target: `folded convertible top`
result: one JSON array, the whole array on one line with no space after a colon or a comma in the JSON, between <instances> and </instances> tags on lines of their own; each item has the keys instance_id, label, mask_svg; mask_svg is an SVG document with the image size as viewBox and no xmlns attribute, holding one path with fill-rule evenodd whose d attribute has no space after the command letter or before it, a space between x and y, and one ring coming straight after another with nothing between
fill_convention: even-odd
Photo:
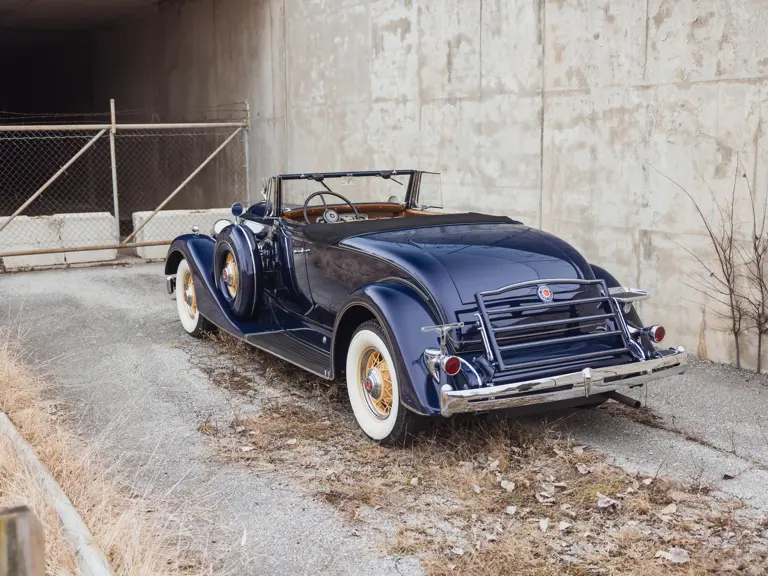
<instances>
[{"instance_id":1,"label":"folded convertible top","mask_svg":"<svg viewBox=\"0 0 768 576\"><path fill-rule=\"evenodd\" d=\"M457 224L478 223L504 223L521 224L505 216L495 216L469 212L449 214L417 216L387 219L361 220L334 224L318 223L312 223L304 226L304 234L310 240L322 244L335 244L349 237L375 232Z\"/></svg>"}]
</instances>

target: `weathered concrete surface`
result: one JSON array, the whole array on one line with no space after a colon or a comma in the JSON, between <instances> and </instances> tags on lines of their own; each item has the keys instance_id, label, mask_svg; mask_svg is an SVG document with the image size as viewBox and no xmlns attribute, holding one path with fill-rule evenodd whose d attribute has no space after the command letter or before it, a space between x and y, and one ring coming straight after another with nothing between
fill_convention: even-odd
<instances>
[{"instance_id":1,"label":"weathered concrete surface","mask_svg":"<svg viewBox=\"0 0 768 576\"><path fill-rule=\"evenodd\" d=\"M54 216L58 227L61 248L114 245L116 241L115 219L113 215L108 213L77 213L75 214L58 214ZM99 262L107 262L117 259L117 249L107 249L105 250L97 250L64 252L65 263L70 264Z\"/></svg>"},{"instance_id":2,"label":"weathered concrete surface","mask_svg":"<svg viewBox=\"0 0 768 576\"><path fill-rule=\"evenodd\" d=\"M57 248L61 247L58 229L54 220L50 217L38 217L18 216L6 226L0 234L4 249L11 251L21 251ZM27 256L7 257L3 258L3 265L5 269L10 270L38 266L48 266L65 263L63 253ZM0 223L4 223L9 219L6 217L0 218Z\"/></svg>"},{"instance_id":3,"label":"weathered concrete surface","mask_svg":"<svg viewBox=\"0 0 768 576\"><path fill-rule=\"evenodd\" d=\"M651 475L658 474L675 476L687 482L712 488L728 496L742 500L754 509L763 513L768 510L768 377L709 362L695 361L685 374L628 392L651 409L656 432L650 433L646 425L614 417L618 414L633 415L631 410L617 410L580 413L567 421L566 426L572 433L611 456L622 467Z\"/></svg>"},{"instance_id":4,"label":"weathered concrete surface","mask_svg":"<svg viewBox=\"0 0 768 576\"><path fill-rule=\"evenodd\" d=\"M641 307L648 322L664 320L670 339L715 360L733 361L734 349L717 316L699 294L687 288L698 265L683 247L711 260L703 228L690 200L665 175L687 188L713 222L718 214L712 196L723 202L731 192L739 161L737 220L749 222L748 181L761 204L768 189L768 143L763 119L768 113L768 3L764 0L557 0L485 0L479 3L460 0L202 0L162 5L158 15L98 36L100 95L116 97L124 108L155 108L165 121L198 116L202 107L249 98L252 105L251 165L254 182L275 172L413 166L442 172L446 207L504 213L566 237L592 261L612 269L622 282L650 289L657 297ZM746 365L755 365L755 351L745 342Z\"/></svg>"},{"instance_id":5,"label":"weathered concrete surface","mask_svg":"<svg viewBox=\"0 0 768 576\"><path fill-rule=\"evenodd\" d=\"M194 551L218 561L216 573L274 575L319 574L381 574L404 575L421 573L417 560L387 556L386 532L348 525L333 507L312 498L288 476L222 463L213 444L197 430L198 423L209 421L227 427L235 415L246 415L256 407L214 385L190 360L190 354L205 354L212 344L191 339L181 329L173 300L166 295L161 264L145 264L132 268L89 268L0 275L0 327L10 323L12 333L20 335L29 360L55 383L52 393L61 399L83 435L121 472L119 478L134 491L165 503L170 511L167 528L191 535Z\"/></svg>"},{"instance_id":6,"label":"weathered concrete surface","mask_svg":"<svg viewBox=\"0 0 768 576\"><path fill-rule=\"evenodd\" d=\"M115 219L110 213L79 213L77 214L56 214L48 216L17 216L0 234L0 252L10 252L108 245L115 245ZM8 271L65 264L74 264L111 261L117 257L117 249L82 251L2 257L2 267ZM0 217L0 224L8 218Z\"/></svg>"}]
</instances>

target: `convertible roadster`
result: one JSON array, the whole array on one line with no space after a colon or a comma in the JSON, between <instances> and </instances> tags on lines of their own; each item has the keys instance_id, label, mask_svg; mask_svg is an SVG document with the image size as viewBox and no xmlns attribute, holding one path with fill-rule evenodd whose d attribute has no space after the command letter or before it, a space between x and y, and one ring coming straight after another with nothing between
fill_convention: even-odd
<instances>
[{"instance_id":1,"label":"convertible roadster","mask_svg":"<svg viewBox=\"0 0 768 576\"><path fill-rule=\"evenodd\" d=\"M661 348L665 328L641 323L634 303L648 297L648 292L625 288L607 270L592 264L564 240L506 217L467 212L449 214L432 205L440 175L411 170L365 172L293 174L272 177L262 191L265 200L248 207L233 205L233 220L217 221L209 236L196 230L173 240L166 262L167 289L175 298L182 327L194 337L217 328L324 378L344 380L355 417L365 434L384 445L399 444L412 437L429 417L537 406L552 408L599 404L610 398L630 402L618 391L685 371L687 355L683 348Z\"/></svg>"}]
</instances>

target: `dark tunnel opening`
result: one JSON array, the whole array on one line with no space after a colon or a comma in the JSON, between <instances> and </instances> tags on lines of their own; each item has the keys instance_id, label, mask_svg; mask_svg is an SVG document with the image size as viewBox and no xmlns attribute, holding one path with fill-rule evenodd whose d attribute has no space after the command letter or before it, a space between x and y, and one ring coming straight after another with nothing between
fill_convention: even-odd
<instances>
[{"instance_id":1,"label":"dark tunnel opening","mask_svg":"<svg viewBox=\"0 0 768 576\"><path fill-rule=\"evenodd\" d=\"M0 91L0 122L5 123L30 122L51 123L57 114L90 114L96 112L93 97L93 51L91 35L87 32L51 31L27 31L0 28L0 67L3 79Z\"/></svg>"},{"instance_id":2,"label":"dark tunnel opening","mask_svg":"<svg viewBox=\"0 0 768 576\"><path fill-rule=\"evenodd\" d=\"M94 102L93 42L90 33L81 31L37 30L17 30L0 28L0 68L3 80L0 89L0 123L4 126L29 126L25 131L0 131L0 216L7 216L15 212L85 145L99 132L88 131L67 132L46 130L45 126L60 124L108 122L108 108L103 102L98 111ZM102 192L105 186L110 186L108 138L101 138L42 194L23 211L26 216L34 216L63 212L96 212L112 210L112 199Z\"/></svg>"},{"instance_id":3,"label":"dark tunnel opening","mask_svg":"<svg viewBox=\"0 0 768 576\"><path fill-rule=\"evenodd\" d=\"M111 121L109 97L116 100L118 123L156 123L176 120L195 122L212 119L205 110L197 116L182 116L159 100L162 114L158 114L153 96L156 81L182 90L185 86L153 73L153 45L150 38L132 38L135 23L139 30L146 18L123 18L106 21L47 20L47 25L35 30L34 23L10 27L0 9L0 193L0 223L23 207L20 216L31 217L79 213L117 214L123 239L133 231L133 213L152 211L232 133L234 128L193 128L160 130L118 129L115 138L115 179L119 184L119 210L115 210L109 130L93 142L99 129L55 130L54 125L108 125ZM246 184L241 168L246 164L240 135L199 174L164 209L206 209L244 199ZM42 187L90 142L91 146L39 195L25 206ZM104 40L110 37L118 38L113 44Z\"/></svg>"}]
</instances>

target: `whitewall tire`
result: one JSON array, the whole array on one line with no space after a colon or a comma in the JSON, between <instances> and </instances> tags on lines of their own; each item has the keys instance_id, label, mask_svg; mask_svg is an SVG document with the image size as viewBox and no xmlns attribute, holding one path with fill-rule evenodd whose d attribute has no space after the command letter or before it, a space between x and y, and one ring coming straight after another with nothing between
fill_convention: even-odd
<instances>
[{"instance_id":1,"label":"whitewall tire","mask_svg":"<svg viewBox=\"0 0 768 576\"><path fill-rule=\"evenodd\" d=\"M195 290L195 284L193 276L186 259L182 259L178 266L176 278L176 298L177 310L182 326L186 332L194 337L200 337L212 331L216 328L201 315L197 306L197 298Z\"/></svg>"},{"instance_id":2,"label":"whitewall tire","mask_svg":"<svg viewBox=\"0 0 768 576\"><path fill-rule=\"evenodd\" d=\"M359 326L352 338L347 352L346 375L348 396L357 422L366 435L384 445L402 444L408 441L422 424L423 418L407 410L400 402L400 382L394 350L389 346L387 336L378 322L368 321Z\"/></svg>"}]
</instances>

